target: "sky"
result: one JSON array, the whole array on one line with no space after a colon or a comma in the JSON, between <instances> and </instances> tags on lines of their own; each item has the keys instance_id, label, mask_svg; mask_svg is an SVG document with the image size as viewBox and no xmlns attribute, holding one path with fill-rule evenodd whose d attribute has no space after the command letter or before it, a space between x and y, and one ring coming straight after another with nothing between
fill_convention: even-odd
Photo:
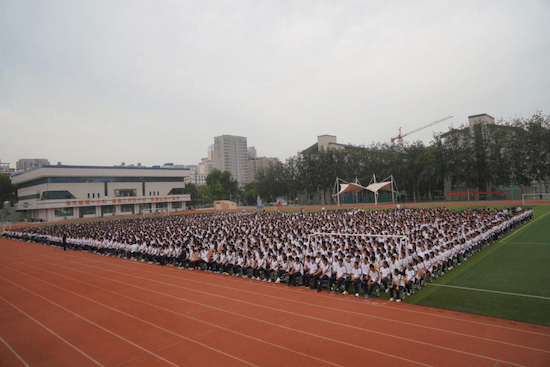
<instances>
[{"instance_id":1,"label":"sky","mask_svg":"<svg viewBox=\"0 0 550 367\"><path fill-rule=\"evenodd\" d=\"M361 145L390 141L402 126L404 133L449 115L454 117L404 138L407 143L419 140L429 145L433 135L467 123L467 116L486 113L498 119L528 118L538 111L550 113L550 0L504 1L368 1L288 1L221 1L150 1L130 0L58 1L0 0L0 161L14 167L19 158L47 158L50 162L74 165L163 164L197 164L217 136L227 134L247 137L248 146L255 146L259 156L276 157L283 161L317 142L317 135L336 135L339 143Z\"/></svg>"}]
</instances>

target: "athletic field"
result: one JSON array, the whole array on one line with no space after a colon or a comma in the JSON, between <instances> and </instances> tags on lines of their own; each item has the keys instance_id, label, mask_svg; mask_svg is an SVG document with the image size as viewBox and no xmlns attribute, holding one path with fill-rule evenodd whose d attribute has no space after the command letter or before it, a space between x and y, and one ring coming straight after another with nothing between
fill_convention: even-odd
<instances>
[{"instance_id":1,"label":"athletic field","mask_svg":"<svg viewBox=\"0 0 550 367\"><path fill-rule=\"evenodd\" d=\"M406 299L401 303L389 302L384 292L378 300L314 292L310 290L197 271L133 262L119 258L62 249L0 238L0 366L211 366L215 365L386 366L550 366L550 292L548 282L550 255L550 206L535 207L535 218Z\"/></svg>"}]
</instances>

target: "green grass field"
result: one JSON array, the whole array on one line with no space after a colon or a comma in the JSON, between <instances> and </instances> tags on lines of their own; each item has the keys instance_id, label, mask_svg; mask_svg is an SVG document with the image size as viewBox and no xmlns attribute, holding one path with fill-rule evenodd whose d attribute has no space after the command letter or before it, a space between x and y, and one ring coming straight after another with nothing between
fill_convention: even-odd
<instances>
[{"instance_id":1,"label":"green grass field","mask_svg":"<svg viewBox=\"0 0 550 367\"><path fill-rule=\"evenodd\" d=\"M535 214L534 219L480 252L445 275L405 300L408 303L526 322L550 326L550 205L534 207ZM505 292L506 294L493 292Z\"/></svg>"}]
</instances>

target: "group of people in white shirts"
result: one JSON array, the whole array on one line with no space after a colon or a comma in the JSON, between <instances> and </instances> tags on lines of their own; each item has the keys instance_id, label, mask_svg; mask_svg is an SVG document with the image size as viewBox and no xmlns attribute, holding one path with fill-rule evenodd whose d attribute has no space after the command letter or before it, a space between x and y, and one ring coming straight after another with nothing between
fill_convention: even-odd
<instances>
[{"instance_id":1,"label":"group of people in white shirts","mask_svg":"<svg viewBox=\"0 0 550 367\"><path fill-rule=\"evenodd\" d=\"M454 211L441 208L428 209L369 210L351 209L306 213L302 212L253 212L194 214L51 226L31 227L5 232L5 236L59 246L63 243L70 248L138 260L193 269L200 269L278 283L284 280L290 286L300 285L321 291L325 287L331 292L344 294L348 292L368 298L382 290L389 292L392 300L400 301L405 294L410 294L427 281L442 275L511 228L531 218L533 213L530 209L513 208L505 210L473 209ZM377 238L359 234L395 236ZM405 236L408 240L400 243L399 236Z\"/></svg>"}]
</instances>

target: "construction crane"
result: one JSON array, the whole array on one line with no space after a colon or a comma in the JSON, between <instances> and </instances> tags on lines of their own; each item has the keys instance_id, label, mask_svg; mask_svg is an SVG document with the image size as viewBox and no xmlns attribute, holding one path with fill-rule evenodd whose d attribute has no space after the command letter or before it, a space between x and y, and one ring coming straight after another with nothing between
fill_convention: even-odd
<instances>
[{"instance_id":1,"label":"construction crane","mask_svg":"<svg viewBox=\"0 0 550 367\"><path fill-rule=\"evenodd\" d=\"M403 137L407 136L413 133L417 132L421 130L439 123L449 119L453 117L454 116L448 116L441 119L432 122L413 130L408 132L404 134L401 133L401 127L399 128L399 132L398 136L391 138L391 139L392 144L395 140L398 140L399 147L403 147Z\"/></svg>"}]
</instances>

